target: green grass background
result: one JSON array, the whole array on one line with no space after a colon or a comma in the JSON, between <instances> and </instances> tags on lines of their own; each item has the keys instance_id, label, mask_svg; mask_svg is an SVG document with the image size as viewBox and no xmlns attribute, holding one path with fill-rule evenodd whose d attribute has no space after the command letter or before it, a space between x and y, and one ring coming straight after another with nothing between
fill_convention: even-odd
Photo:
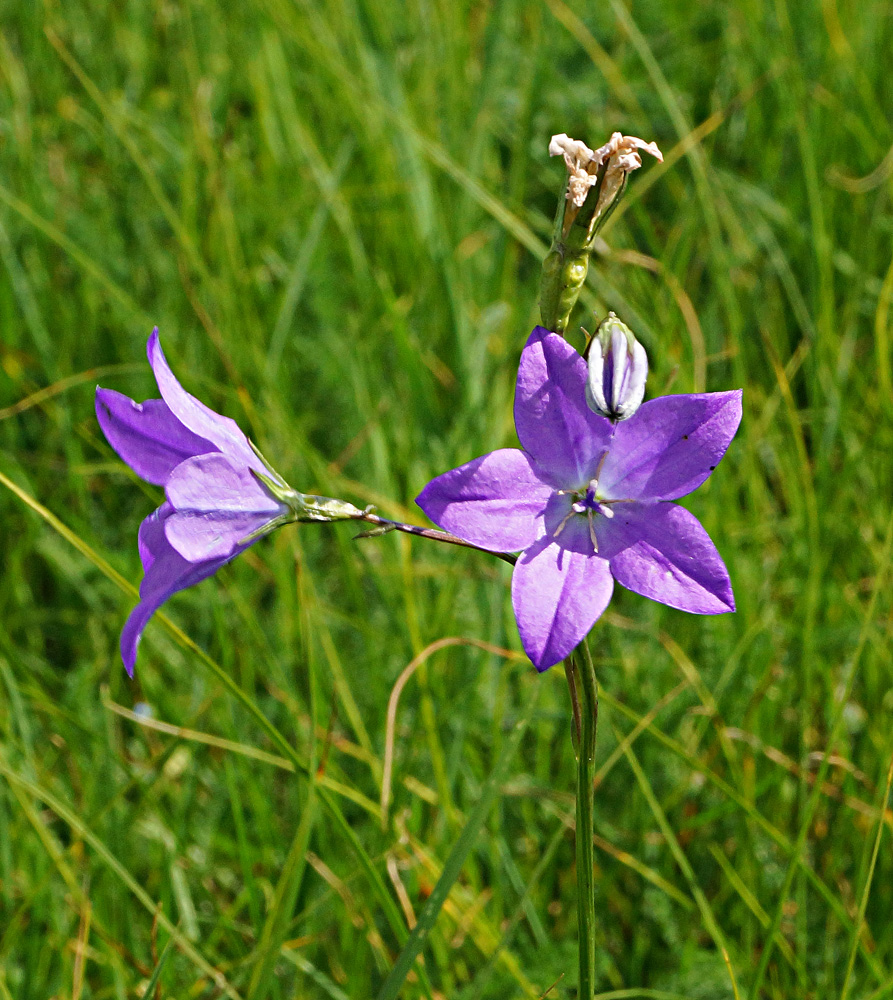
<instances>
[{"instance_id":1,"label":"green grass background","mask_svg":"<svg viewBox=\"0 0 893 1000\"><path fill-rule=\"evenodd\" d=\"M614 308L649 348L652 394L744 387L744 423L710 483L687 500L726 557L738 601L737 614L700 619L618 590L592 641L602 690L596 803L598 951L601 997L699 1000L893 997L893 893L888 776L893 749L891 647L891 392L893 20L884 2L483 0L245 0L244 4L192 0L3 0L0 13L0 1000L168 998L527 998L576 995L572 750L566 684L559 669L538 677L522 656L508 597L509 566L471 552L393 536L355 543L350 525L287 528L167 607L180 633L157 619L148 627L132 684L117 657L117 639L140 577L135 531L161 493L138 482L103 441L92 411L97 381L140 399L155 395L143 348L155 323L175 371L190 391L237 419L292 484L420 521L411 500L432 475L515 439L510 409L519 351L536 320L538 277L564 168L545 154L554 131L599 144L616 128L661 144L665 164L646 163L605 233L576 326ZM446 902L403 988L382 985L445 866ZM462 872L448 858L476 803L495 795ZM415 656L393 718L391 779L385 783L389 696ZM123 713L142 702L177 733L148 727Z\"/></svg>"}]
</instances>

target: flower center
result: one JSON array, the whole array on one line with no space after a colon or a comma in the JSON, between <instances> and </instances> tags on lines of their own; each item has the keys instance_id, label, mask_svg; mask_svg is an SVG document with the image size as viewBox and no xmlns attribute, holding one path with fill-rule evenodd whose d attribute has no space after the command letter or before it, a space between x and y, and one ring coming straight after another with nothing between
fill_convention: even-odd
<instances>
[{"instance_id":1,"label":"flower center","mask_svg":"<svg viewBox=\"0 0 893 1000\"><path fill-rule=\"evenodd\" d=\"M575 515L581 515L586 516L588 522L589 534L595 553L598 553L598 544L595 529L595 517L600 515L609 518L613 518L615 512L611 509L610 502L598 498L598 480L594 477L586 487L582 487L576 490L559 491L564 494L569 494L573 499L570 510L556 529L553 537L557 537Z\"/></svg>"},{"instance_id":2,"label":"flower center","mask_svg":"<svg viewBox=\"0 0 893 1000\"><path fill-rule=\"evenodd\" d=\"M574 499L572 506L572 513L585 514L590 518L594 514L601 514L609 518L613 517L614 513L606 501L600 500L597 495L598 481L593 478L586 488L571 492Z\"/></svg>"}]
</instances>

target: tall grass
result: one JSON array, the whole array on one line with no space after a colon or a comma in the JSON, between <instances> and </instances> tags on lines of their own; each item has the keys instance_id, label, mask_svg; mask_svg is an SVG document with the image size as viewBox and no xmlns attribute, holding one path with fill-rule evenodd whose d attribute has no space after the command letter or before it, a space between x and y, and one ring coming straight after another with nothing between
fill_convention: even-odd
<instances>
[{"instance_id":1,"label":"tall grass","mask_svg":"<svg viewBox=\"0 0 893 1000\"><path fill-rule=\"evenodd\" d=\"M108 3L0 3L0 735L0 999L134 998L149 984L159 997L375 997L482 794L496 797L401 997L507 998L574 995L573 752L563 676L537 676L521 654L501 562L394 536L355 542L348 526L286 529L174 602L147 631L132 684L117 659L117 638L140 575L135 531L160 494L138 483L102 440L91 409L96 381L142 399L156 393L142 351L154 323L185 386L240 422L296 488L377 504L384 514L418 519L411 500L431 476L514 439L510 403L520 349L537 316L538 275L563 170L545 155L550 134L563 131L597 145L615 128L660 142L666 161L636 174L589 279L588 312L615 309L648 345L652 394L745 387L745 423L719 471L690 502L730 565L739 611L712 619L686 616L619 590L595 637L602 694L596 802L600 978L604 997L723 999L733 991L717 942L725 942L743 997L868 998L893 996L891 817L891 352L891 19L884 3L585 3L575 0L386 4L370 0ZM417 663L388 724L388 699L412 659ZM528 716L505 781L493 771Z\"/></svg>"}]
</instances>

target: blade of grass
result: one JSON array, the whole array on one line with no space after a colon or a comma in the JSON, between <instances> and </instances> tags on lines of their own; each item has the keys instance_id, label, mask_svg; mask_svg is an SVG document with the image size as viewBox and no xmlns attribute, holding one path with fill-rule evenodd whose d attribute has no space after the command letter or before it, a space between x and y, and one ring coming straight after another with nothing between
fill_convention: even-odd
<instances>
[{"instance_id":1,"label":"blade of grass","mask_svg":"<svg viewBox=\"0 0 893 1000\"><path fill-rule=\"evenodd\" d=\"M649 733L740 807L745 814L762 829L785 854L801 866L810 883L845 927L851 931L854 926L854 922L841 902L810 866L805 858L795 851L794 844L760 812L753 805L744 795L709 768L698 758L689 753L683 745L651 723L646 728ZM636 724L642 721L642 716L605 690L600 692L601 702L620 712ZM864 941L860 940L862 954L879 983L885 980L886 974L878 959L865 945Z\"/></svg>"},{"instance_id":2,"label":"blade of grass","mask_svg":"<svg viewBox=\"0 0 893 1000\"><path fill-rule=\"evenodd\" d=\"M777 933L780 927L788 897L817 807L822 795L822 789L837 742L842 733L845 720L845 711L854 685L863 651L867 642L870 630L874 623L876 606L889 569L893 544L893 513L888 522L884 548L875 576L870 598L865 611L857 645L851 660L841 696L836 707L834 718L827 744L811 793L804 808L797 837L778 899L771 927L758 964L750 994L752 1000L757 1000L768 966Z\"/></svg>"},{"instance_id":3,"label":"blade of grass","mask_svg":"<svg viewBox=\"0 0 893 1000\"><path fill-rule=\"evenodd\" d=\"M168 959L172 951L174 940L172 936L168 941L159 958L150 978L143 991L142 996L148 1000L153 1000L155 990L159 983L161 974Z\"/></svg>"},{"instance_id":4,"label":"blade of grass","mask_svg":"<svg viewBox=\"0 0 893 1000\"><path fill-rule=\"evenodd\" d=\"M315 781L311 780L301 819L279 879L277 883L255 953L256 960L246 995L247 1000L265 1000L269 992L274 965L279 957L279 951L288 929L288 923L294 908L306 867L306 853L316 820L317 813Z\"/></svg>"},{"instance_id":5,"label":"blade of grass","mask_svg":"<svg viewBox=\"0 0 893 1000\"><path fill-rule=\"evenodd\" d=\"M562 822L551 838L517 903L514 911L503 929L502 937L489 957L486 964L455 1000L472 1000L485 995L484 990L495 969L500 956L508 946L515 931L524 916L532 891L549 867L559 847L565 838L566 823Z\"/></svg>"},{"instance_id":6,"label":"blade of grass","mask_svg":"<svg viewBox=\"0 0 893 1000\"><path fill-rule=\"evenodd\" d=\"M893 302L893 260L891 260L883 281L875 314L874 328L875 338L875 362L880 384L880 398L889 412L893 398L893 375L891 375L890 324L891 302Z\"/></svg>"},{"instance_id":7,"label":"blade of grass","mask_svg":"<svg viewBox=\"0 0 893 1000\"><path fill-rule=\"evenodd\" d=\"M740 309L729 275L729 257L709 179L707 160L700 144L691 144L686 152L691 165L698 197L709 234L713 255L712 268L726 311L731 330L736 333L742 326ZM683 141L695 131L687 119L646 38L621 0L610 0L611 8L619 25L629 38L644 66L674 126L679 140Z\"/></svg>"},{"instance_id":8,"label":"blade of grass","mask_svg":"<svg viewBox=\"0 0 893 1000\"><path fill-rule=\"evenodd\" d=\"M282 956L298 968L322 990L332 1000L352 1000L346 993L342 990L327 976L318 969L298 952L289 948L283 948Z\"/></svg>"},{"instance_id":9,"label":"blade of grass","mask_svg":"<svg viewBox=\"0 0 893 1000\"><path fill-rule=\"evenodd\" d=\"M164 614L157 612L156 617L180 645L194 654L223 685L228 692L247 709L250 714L299 771L309 773L308 765L279 730L265 715L254 700L236 683L234 679ZM318 795L338 829L351 846L383 909L388 922L400 945L407 940L407 929L396 903L352 827L331 795L320 788ZM124 591L134 596L138 593L136 588L131 584L94 550L46 508L1 472L0 484L4 485Z\"/></svg>"},{"instance_id":10,"label":"blade of grass","mask_svg":"<svg viewBox=\"0 0 893 1000\"><path fill-rule=\"evenodd\" d=\"M44 28L46 38L98 107L103 117L125 149L142 176L152 196L189 259L197 274L210 284L211 279L204 261L192 237L166 195L149 161L130 134L125 122L125 115L114 108L73 55L60 37L50 26Z\"/></svg>"},{"instance_id":11,"label":"blade of grass","mask_svg":"<svg viewBox=\"0 0 893 1000\"><path fill-rule=\"evenodd\" d=\"M278 372L287 336L309 274L310 266L332 208L331 202L324 199L318 204L291 269L271 336L266 361L267 378L272 380ZM337 153L331 172L330 186L333 191L337 190L353 155L355 144L349 137L343 141Z\"/></svg>"},{"instance_id":12,"label":"blade of grass","mask_svg":"<svg viewBox=\"0 0 893 1000\"><path fill-rule=\"evenodd\" d=\"M128 363L99 366L58 380L53 383L30 394L16 403L0 409L0 421L16 416L55 397L80 384L92 382L109 374L134 373L146 369L144 364Z\"/></svg>"},{"instance_id":13,"label":"blade of grass","mask_svg":"<svg viewBox=\"0 0 893 1000\"><path fill-rule=\"evenodd\" d=\"M661 990L641 988L614 990L594 995L593 1000L690 1000L690 998L680 994L668 992Z\"/></svg>"},{"instance_id":14,"label":"blade of grass","mask_svg":"<svg viewBox=\"0 0 893 1000\"><path fill-rule=\"evenodd\" d=\"M885 822L884 822L893 782L893 758L892 758L888 769L886 782L871 859L867 876L860 900L857 916L851 938L845 977L841 994L841 1000L847 1000L860 937L867 907L868 899L872 884Z\"/></svg>"},{"instance_id":15,"label":"blade of grass","mask_svg":"<svg viewBox=\"0 0 893 1000\"><path fill-rule=\"evenodd\" d=\"M0 218L0 256L5 266L34 344L49 370L53 369L52 339L46 326L39 306L27 275L20 265L5 225Z\"/></svg>"},{"instance_id":16,"label":"blade of grass","mask_svg":"<svg viewBox=\"0 0 893 1000\"><path fill-rule=\"evenodd\" d=\"M0 199L69 255L76 263L122 305L128 314L137 316L148 326L151 322L143 309L106 274L104 270L60 230L37 213L24 201L0 184Z\"/></svg>"},{"instance_id":17,"label":"blade of grass","mask_svg":"<svg viewBox=\"0 0 893 1000\"><path fill-rule=\"evenodd\" d=\"M770 918L757 899L734 868L720 846L714 843L709 845L708 849L737 893L764 928L768 928L771 923ZM793 952L789 943L781 936L779 942L779 949L791 966L795 967L797 959Z\"/></svg>"},{"instance_id":18,"label":"blade of grass","mask_svg":"<svg viewBox=\"0 0 893 1000\"><path fill-rule=\"evenodd\" d=\"M113 702L104 699L103 705L110 711L144 728L174 736L181 740L203 744L243 756L294 773L299 770L292 759L272 754L247 744L191 729L178 726L139 714ZM367 812L377 816L380 808L373 801L355 789L323 773L316 778L317 782L330 791L359 805ZM309 764L304 772L310 774Z\"/></svg>"}]
</instances>

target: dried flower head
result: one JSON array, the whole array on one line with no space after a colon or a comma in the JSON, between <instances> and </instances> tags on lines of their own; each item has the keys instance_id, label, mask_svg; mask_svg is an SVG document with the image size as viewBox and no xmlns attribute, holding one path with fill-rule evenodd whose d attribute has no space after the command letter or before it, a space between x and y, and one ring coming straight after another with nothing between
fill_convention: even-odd
<instances>
[{"instance_id":1,"label":"dried flower head","mask_svg":"<svg viewBox=\"0 0 893 1000\"><path fill-rule=\"evenodd\" d=\"M615 196L626 175L643 165L638 150L643 150L662 162L663 156L655 142L648 143L636 137L623 135L619 132L614 132L608 142L593 152L583 141L573 139L562 133L552 136L549 147L549 155L563 155L569 176L567 198L577 209L583 206L590 188L597 182L599 166L606 165L598 206L609 203Z\"/></svg>"}]
</instances>

